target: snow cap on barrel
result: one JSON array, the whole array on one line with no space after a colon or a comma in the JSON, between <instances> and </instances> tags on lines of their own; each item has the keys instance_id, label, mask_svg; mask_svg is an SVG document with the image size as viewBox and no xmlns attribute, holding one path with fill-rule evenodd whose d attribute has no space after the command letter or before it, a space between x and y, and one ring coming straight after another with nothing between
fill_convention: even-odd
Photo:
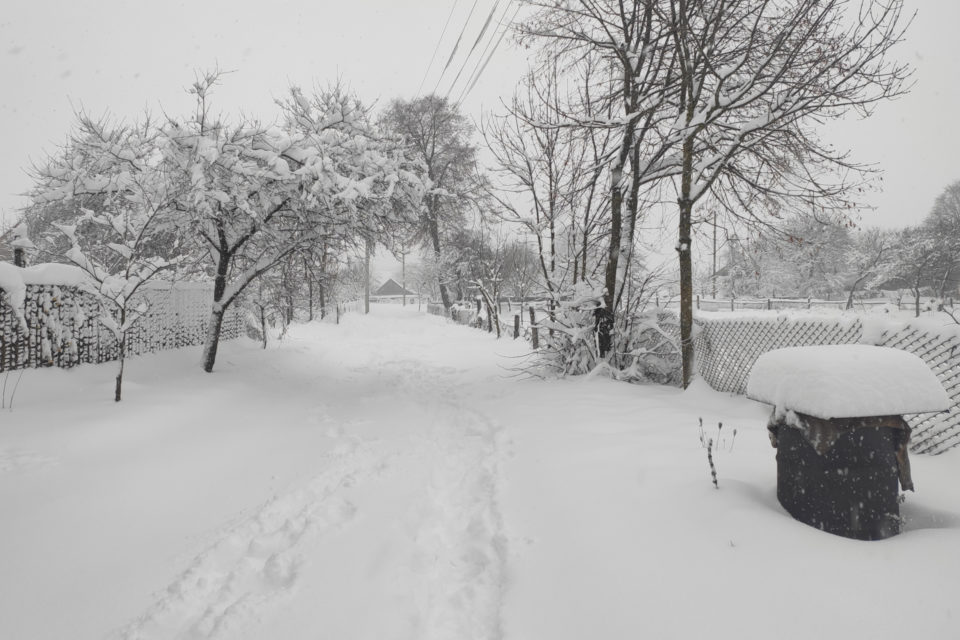
<instances>
[{"instance_id":1,"label":"snow cap on barrel","mask_svg":"<svg viewBox=\"0 0 960 640\"><path fill-rule=\"evenodd\" d=\"M926 363L914 354L898 349L866 345L831 345L784 348L768 352L760 356L752 368L747 387L747 397L774 406L777 413L790 410L825 419L897 415L944 411L950 407L950 401L944 389Z\"/></svg>"}]
</instances>

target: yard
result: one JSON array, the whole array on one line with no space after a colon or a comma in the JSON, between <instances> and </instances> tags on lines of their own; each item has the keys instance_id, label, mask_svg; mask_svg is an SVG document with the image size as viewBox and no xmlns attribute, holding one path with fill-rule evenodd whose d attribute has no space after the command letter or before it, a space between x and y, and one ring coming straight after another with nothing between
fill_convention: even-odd
<instances>
[{"instance_id":1,"label":"yard","mask_svg":"<svg viewBox=\"0 0 960 640\"><path fill-rule=\"evenodd\" d=\"M198 347L130 359L123 402L112 402L114 364L25 372L0 419L0 639L165 638L559 640L650 638L956 638L960 622L960 451L912 458L916 490L901 506L905 532L884 542L859 542L833 536L795 522L777 503L775 454L765 433L768 407L694 383L690 390L621 384L602 378L543 380L518 375L529 347L395 305L375 305L370 316L348 314L341 324L301 324L265 351L246 339L224 344L214 374L200 371ZM700 417L707 436L718 439L716 490L700 439ZM7 377L6 404L19 373Z\"/></svg>"}]
</instances>

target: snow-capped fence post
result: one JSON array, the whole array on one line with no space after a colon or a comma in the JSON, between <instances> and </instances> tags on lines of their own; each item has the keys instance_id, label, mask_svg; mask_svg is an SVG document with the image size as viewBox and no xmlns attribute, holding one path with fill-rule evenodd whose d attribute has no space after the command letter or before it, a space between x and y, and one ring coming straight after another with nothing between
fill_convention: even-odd
<instances>
[{"instance_id":1,"label":"snow-capped fence post","mask_svg":"<svg viewBox=\"0 0 960 640\"><path fill-rule=\"evenodd\" d=\"M513 338L516 339L519 337L520 331L520 326L521 316L517 313L514 317L514 334Z\"/></svg>"},{"instance_id":2,"label":"snow-capped fence post","mask_svg":"<svg viewBox=\"0 0 960 640\"><path fill-rule=\"evenodd\" d=\"M13 250L13 265L21 268L26 267L26 251L36 249L36 246L31 242L27 236L27 227L25 223L21 223L12 229L11 234L13 239L10 244Z\"/></svg>"}]
</instances>

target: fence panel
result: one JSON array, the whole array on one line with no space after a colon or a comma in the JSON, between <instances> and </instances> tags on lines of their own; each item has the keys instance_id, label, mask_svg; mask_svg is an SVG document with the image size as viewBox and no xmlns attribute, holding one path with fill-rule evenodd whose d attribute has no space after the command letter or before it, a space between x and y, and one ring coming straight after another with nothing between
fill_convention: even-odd
<instances>
[{"instance_id":1,"label":"fence panel","mask_svg":"<svg viewBox=\"0 0 960 640\"><path fill-rule=\"evenodd\" d=\"M25 332L12 308L7 303L0 303L0 371L51 366L67 368L84 363L99 363L118 359L119 345L113 333L100 322L101 306L96 296L73 287L53 285L28 285L24 306ZM138 355L162 350L202 344L205 340L211 309L212 287L206 284L180 283L173 285L156 283L144 289L132 306L147 305L146 314L127 332L127 355ZM226 313L221 330L221 340L238 338L243 332L242 314L235 304Z\"/></svg>"},{"instance_id":2,"label":"fence panel","mask_svg":"<svg viewBox=\"0 0 960 640\"><path fill-rule=\"evenodd\" d=\"M718 391L744 394L750 371L760 355L774 349L797 346L847 344L860 342L864 334L864 323L859 319L764 317L726 318L698 318L695 346L698 370L705 381ZM913 431L911 450L920 453L940 453L960 444L960 336L948 330L940 331L905 324L884 330L870 342L883 346L905 350L923 359L937 376L951 399L951 410L942 413L904 416Z\"/></svg>"}]
</instances>

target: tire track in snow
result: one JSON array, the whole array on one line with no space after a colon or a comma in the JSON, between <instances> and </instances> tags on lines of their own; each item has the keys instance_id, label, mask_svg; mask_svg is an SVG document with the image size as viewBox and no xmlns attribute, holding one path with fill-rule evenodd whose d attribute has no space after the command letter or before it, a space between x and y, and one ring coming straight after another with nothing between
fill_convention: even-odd
<instances>
[{"instance_id":1,"label":"tire track in snow","mask_svg":"<svg viewBox=\"0 0 960 640\"><path fill-rule=\"evenodd\" d=\"M224 532L218 540L196 557L188 568L170 584L146 612L112 636L123 640L172 639L211 639L229 637L251 626L284 600L294 595L304 566L298 551L309 541L350 523L356 513L356 506L338 493L364 478L381 472L386 466L386 456L355 440L334 450L333 459L325 471L300 488L270 499L256 513Z\"/></svg>"}]
</instances>

